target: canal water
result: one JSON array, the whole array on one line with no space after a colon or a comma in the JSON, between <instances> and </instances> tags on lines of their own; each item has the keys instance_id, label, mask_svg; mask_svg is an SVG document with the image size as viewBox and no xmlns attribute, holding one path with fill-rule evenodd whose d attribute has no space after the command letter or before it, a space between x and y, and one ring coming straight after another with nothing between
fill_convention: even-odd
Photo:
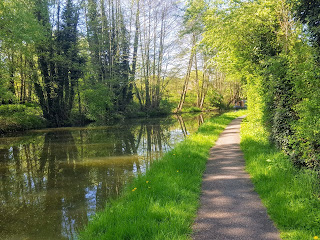
<instances>
[{"instance_id":1,"label":"canal water","mask_svg":"<svg viewBox=\"0 0 320 240\"><path fill-rule=\"evenodd\" d=\"M117 197L123 188L134 176L144 173L151 165L155 161L190 134L196 131L203 121L216 113L207 114L174 116L160 119L151 119L129 120L110 126L99 126L91 125L79 128L62 128L37 130L16 134L7 135L0 137L0 240L47 240L76 239L76 232L83 227L96 212L103 209L108 199Z\"/></svg>"}]
</instances>

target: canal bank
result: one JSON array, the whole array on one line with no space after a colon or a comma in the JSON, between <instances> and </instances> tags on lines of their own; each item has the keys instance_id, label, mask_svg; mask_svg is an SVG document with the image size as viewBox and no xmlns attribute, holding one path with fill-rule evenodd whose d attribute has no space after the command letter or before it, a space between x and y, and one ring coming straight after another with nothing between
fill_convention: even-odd
<instances>
[{"instance_id":1,"label":"canal bank","mask_svg":"<svg viewBox=\"0 0 320 240\"><path fill-rule=\"evenodd\" d=\"M102 210L110 198L116 199L122 191L124 186L135 177L144 174L155 160L161 158L163 154L173 149L177 143L181 142L190 134L194 133L203 122L218 113L211 114L171 116L166 118L148 119L133 119L110 126L101 126L94 124L87 127L41 129L7 134L0 138L0 199L1 203L0 214L0 239L25 239L42 240L44 236L51 240L74 239L76 231L86 225L95 213Z\"/></svg>"},{"instance_id":2,"label":"canal bank","mask_svg":"<svg viewBox=\"0 0 320 240\"><path fill-rule=\"evenodd\" d=\"M184 141L176 146L173 150L165 154L161 160L153 163L151 169L146 174L140 175L130 184L126 186L122 196L118 199L108 203L104 211L97 214L84 230L80 232L79 239L189 239L191 232L191 225L195 216L199 203L199 196L201 189L202 175L204 171L208 156L209 150L218 138L220 134L231 121L233 119L244 114L243 112L230 112L217 117L214 117L201 126L198 131L190 136Z\"/></svg>"},{"instance_id":3,"label":"canal bank","mask_svg":"<svg viewBox=\"0 0 320 240\"><path fill-rule=\"evenodd\" d=\"M31 129L37 129L46 127L46 120L42 116L42 112L39 107L33 106L32 104L26 105L22 105L24 104L18 105L13 104L11 105L0 105L0 135L11 132L23 131Z\"/></svg>"}]
</instances>

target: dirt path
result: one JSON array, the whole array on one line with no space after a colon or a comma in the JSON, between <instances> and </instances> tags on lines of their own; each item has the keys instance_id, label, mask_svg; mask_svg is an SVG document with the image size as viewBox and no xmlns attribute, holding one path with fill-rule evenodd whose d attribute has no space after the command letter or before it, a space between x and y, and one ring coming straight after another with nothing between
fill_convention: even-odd
<instances>
[{"instance_id":1,"label":"dirt path","mask_svg":"<svg viewBox=\"0 0 320 240\"><path fill-rule=\"evenodd\" d=\"M210 150L210 154L203 180L201 200L201 206L198 212L198 216L193 227L194 232L193 239L198 240L215 240L232 239L251 240L280 239L278 232L269 218L263 205L257 193L255 192L249 176L244 169L245 162L239 145L240 141L240 123L244 117L240 117L232 121L230 125L223 132L213 148Z\"/></svg>"}]
</instances>

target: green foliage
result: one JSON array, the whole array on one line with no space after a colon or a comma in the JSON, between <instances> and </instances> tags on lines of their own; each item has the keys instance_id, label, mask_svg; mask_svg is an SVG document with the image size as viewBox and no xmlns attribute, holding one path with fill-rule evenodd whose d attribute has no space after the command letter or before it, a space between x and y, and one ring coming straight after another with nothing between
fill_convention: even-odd
<instances>
[{"instance_id":1,"label":"green foliage","mask_svg":"<svg viewBox=\"0 0 320 240\"><path fill-rule=\"evenodd\" d=\"M0 114L3 115L9 116L18 112L24 112L26 110L26 106L24 105L14 105L8 104L10 105L1 105L0 108Z\"/></svg>"},{"instance_id":2,"label":"green foliage","mask_svg":"<svg viewBox=\"0 0 320 240\"><path fill-rule=\"evenodd\" d=\"M127 105L126 109L123 114L127 117L130 118L139 118L152 117L165 116L171 114L176 105L175 104L174 102L168 100L170 99L161 99L160 102L159 107L152 108L148 109L141 109L141 105L140 104L136 102L132 102L131 104Z\"/></svg>"},{"instance_id":3,"label":"green foliage","mask_svg":"<svg viewBox=\"0 0 320 240\"><path fill-rule=\"evenodd\" d=\"M42 38L42 30L33 14L34 8L34 0L28 0L22 1L18 0L2 0L0 3L0 14L1 18L0 25L0 40L1 38L0 48L0 102L5 103L14 103L19 101L23 102L31 100L32 91L25 91L30 89L32 84L30 80L31 70L29 67L29 60L32 59L34 51L33 44Z\"/></svg>"},{"instance_id":4,"label":"green foliage","mask_svg":"<svg viewBox=\"0 0 320 240\"><path fill-rule=\"evenodd\" d=\"M269 215L280 231L281 239L290 240L312 239L320 233L320 221L319 217L320 211L320 205L319 194L320 194L318 173L308 170L298 170L293 165L288 156L276 148L273 144L269 142L269 135L265 130L261 123L251 118L242 124L241 131L241 146L246 162L246 169L250 174L255 187L267 209Z\"/></svg>"},{"instance_id":5,"label":"green foliage","mask_svg":"<svg viewBox=\"0 0 320 240\"><path fill-rule=\"evenodd\" d=\"M0 78L0 102L9 102L11 100L15 99L15 97L11 91L10 91L7 83L4 78ZM1 69L1 65L0 67ZM1 73L0 75L1 77Z\"/></svg>"},{"instance_id":6,"label":"green foliage","mask_svg":"<svg viewBox=\"0 0 320 240\"><path fill-rule=\"evenodd\" d=\"M210 105L219 109L230 109L230 105L226 102L226 100L223 95L218 92L214 90L208 92L208 96L207 97L210 103Z\"/></svg>"},{"instance_id":7,"label":"green foliage","mask_svg":"<svg viewBox=\"0 0 320 240\"><path fill-rule=\"evenodd\" d=\"M300 17L304 23L309 24L313 42L317 42L318 30L313 27L317 24L318 12L312 8L319 5L318 1L299 1L271 0L267 1L234 1L222 7L214 7L208 11L206 19L206 30L203 43L215 50L217 54L214 59L229 79L235 76L245 80L248 103L250 117L260 120L271 134L270 138L275 142L277 146L289 154L298 166L319 167L320 140L318 135L319 127L316 123L319 119L320 113L318 96L319 90L319 67L317 63L320 56L315 56L316 50L309 45L310 37L303 32L301 23L292 17L294 9L298 9L295 14ZM214 104L222 103L218 96L213 95L211 99Z\"/></svg>"},{"instance_id":8,"label":"green foliage","mask_svg":"<svg viewBox=\"0 0 320 240\"><path fill-rule=\"evenodd\" d=\"M45 118L47 119L51 126L63 126L70 125L71 121L70 117L74 102L75 93L75 89L82 75L82 68L85 60L80 56L78 46L78 33L79 11L71 0L67 0L61 15L57 18L57 22L51 23L50 14L49 3L45 1L36 1L36 8L34 13L43 30L43 34L44 38L36 42L35 46L37 51L39 68L41 73L41 78L36 77L34 81L35 92L37 96ZM59 26L54 30L52 25Z\"/></svg>"},{"instance_id":9,"label":"green foliage","mask_svg":"<svg viewBox=\"0 0 320 240\"><path fill-rule=\"evenodd\" d=\"M200 127L197 134L190 136L173 150L169 152L161 159L153 164L150 169L145 175L138 176L125 190L122 196L118 199L108 203L104 211L97 214L85 229L79 234L79 239L171 239L188 239L191 232L191 224L195 216L199 202L199 195L201 191L202 176L208 155L209 150L225 127L232 119L243 114L243 112L232 112L212 119Z\"/></svg>"},{"instance_id":10,"label":"green foliage","mask_svg":"<svg viewBox=\"0 0 320 240\"><path fill-rule=\"evenodd\" d=\"M187 112L201 112L202 110L198 107L191 107L187 109Z\"/></svg>"},{"instance_id":11,"label":"green foliage","mask_svg":"<svg viewBox=\"0 0 320 240\"><path fill-rule=\"evenodd\" d=\"M1 47L13 47L13 49L22 48L28 43L32 42L36 39L41 38L41 34L39 26L36 20L33 15L34 0L27 0L23 1L17 0L2 0L0 3L0 11L1 19L0 26L1 32L0 30Z\"/></svg>"},{"instance_id":12,"label":"green foliage","mask_svg":"<svg viewBox=\"0 0 320 240\"><path fill-rule=\"evenodd\" d=\"M37 106L23 105L19 104L15 105L11 104L8 105L0 105L0 133L12 132L13 131L33 129L38 128L42 128L46 126L46 121L43 119L41 109Z\"/></svg>"},{"instance_id":13,"label":"green foliage","mask_svg":"<svg viewBox=\"0 0 320 240\"><path fill-rule=\"evenodd\" d=\"M108 88L103 84L97 84L96 86L92 86L92 87L86 90L84 90L85 105L86 111L86 117L91 120L96 121L103 121L107 119L107 111L108 109L112 109L113 106L110 98L110 94L108 94Z\"/></svg>"},{"instance_id":14,"label":"green foliage","mask_svg":"<svg viewBox=\"0 0 320 240\"><path fill-rule=\"evenodd\" d=\"M317 96L310 96L310 98L305 98L297 105L296 109L299 114L299 119L294 123L294 127L295 135L290 138L293 150L292 149L291 155L295 161L296 164L300 166L305 166L313 168L320 169L320 118L320 103L319 98L317 93Z\"/></svg>"},{"instance_id":15,"label":"green foliage","mask_svg":"<svg viewBox=\"0 0 320 240\"><path fill-rule=\"evenodd\" d=\"M308 27L311 34L311 40L318 49L319 52L320 48L320 34L319 25L320 5L320 1L318 0L298 0L300 1L296 1L296 8L295 15L303 22L301 23L307 24Z\"/></svg>"},{"instance_id":16,"label":"green foliage","mask_svg":"<svg viewBox=\"0 0 320 240\"><path fill-rule=\"evenodd\" d=\"M176 104L173 104L175 103L169 101L169 99L161 99L159 107L160 111L165 114L170 114L176 106Z\"/></svg>"},{"instance_id":17,"label":"green foliage","mask_svg":"<svg viewBox=\"0 0 320 240\"><path fill-rule=\"evenodd\" d=\"M289 149L289 138L293 133L291 128L291 124L295 118L295 114L293 107L297 102L294 90L294 84L288 73L290 63L286 55L281 55L269 59L266 70L264 71L265 81L262 87L263 94L262 97L265 103L263 111L264 115L263 118L264 122L271 134L273 141L281 148L285 150Z\"/></svg>"},{"instance_id":18,"label":"green foliage","mask_svg":"<svg viewBox=\"0 0 320 240\"><path fill-rule=\"evenodd\" d=\"M88 11L86 20L87 26L87 35L90 70L92 72L93 78L89 79L89 85L97 83L105 85L104 89L106 90L105 94L110 98L113 106L109 106L115 111L123 112L126 108L126 106L132 102L132 83L129 83L129 75L130 71L129 62L129 36L127 28L125 24L123 10L115 6L113 2L109 2L109 5L103 1L98 1L89 0L87 4ZM106 110L106 115L109 115L107 108Z\"/></svg>"},{"instance_id":19,"label":"green foliage","mask_svg":"<svg viewBox=\"0 0 320 240\"><path fill-rule=\"evenodd\" d=\"M155 108L148 109L144 112L148 115L146 116L154 117L161 116L165 116L171 114L173 110L176 106L173 102L171 102L167 99L161 99L160 102L159 106Z\"/></svg>"},{"instance_id":20,"label":"green foliage","mask_svg":"<svg viewBox=\"0 0 320 240\"><path fill-rule=\"evenodd\" d=\"M187 7L185 11L184 18L184 22L185 28L183 32L183 34L189 34L187 33L198 34L202 32L203 32L204 25L203 22L203 17L208 8L208 4L203 0L190 0L188 1L187 2Z\"/></svg>"},{"instance_id":21,"label":"green foliage","mask_svg":"<svg viewBox=\"0 0 320 240\"><path fill-rule=\"evenodd\" d=\"M147 117L147 113L144 111L142 111L140 104L134 101L133 102L128 105L127 105L126 109L124 113L126 117L131 118L143 118Z\"/></svg>"}]
</instances>

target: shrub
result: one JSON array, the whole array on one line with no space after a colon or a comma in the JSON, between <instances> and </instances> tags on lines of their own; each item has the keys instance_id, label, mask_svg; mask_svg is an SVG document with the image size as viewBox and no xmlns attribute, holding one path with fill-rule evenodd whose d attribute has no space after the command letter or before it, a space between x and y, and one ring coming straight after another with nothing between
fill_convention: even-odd
<instances>
[{"instance_id":1,"label":"shrub","mask_svg":"<svg viewBox=\"0 0 320 240\"><path fill-rule=\"evenodd\" d=\"M202 110L198 107L191 107L187 109L187 112L202 112Z\"/></svg>"},{"instance_id":2,"label":"shrub","mask_svg":"<svg viewBox=\"0 0 320 240\"><path fill-rule=\"evenodd\" d=\"M108 88L104 85L100 84L84 91L85 104L86 108L86 117L91 120L96 121L104 121L106 118L108 109L112 109L112 105L110 96Z\"/></svg>"},{"instance_id":3,"label":"shrub","mask_svg":"<svg viewBox=\"0 0 320 240\"><path fill-rule=\"evenodd\" d=\"M42 110L37 106L28 105L30 106L20 104L16 105L17 104L11 104L9 105L0 105L0 112L1 115L0 120L0 132L3 133L7 132L25 130L38 128L42 128L46 126L46 122L42 115Z\"/></svg>"}]
</instances>

